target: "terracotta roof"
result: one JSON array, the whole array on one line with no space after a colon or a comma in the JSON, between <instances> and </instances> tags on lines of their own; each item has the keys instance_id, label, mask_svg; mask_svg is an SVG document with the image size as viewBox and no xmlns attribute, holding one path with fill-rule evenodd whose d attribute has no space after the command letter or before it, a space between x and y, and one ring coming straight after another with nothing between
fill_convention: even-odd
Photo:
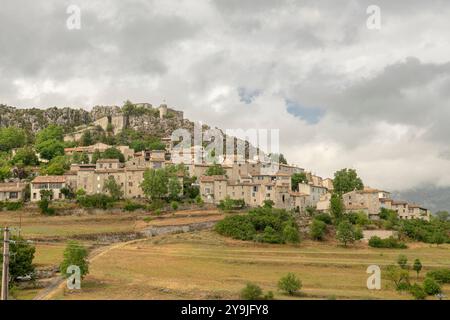
<instances>
[{"instance_id":1,"label":"terracotta roof","mask_svg":"<svg viewBox=\"0 0 450 320\"><path fill-rule=\"evenodd\" d=\"M18 192L23 190L26 186L26 184L24 183L0 183L0 192Z\"/></svg>"},{"instance_id":2,"label":"terracotta roof","mask_svg":"<svg viewBox=\"0 0 450 320\"><path fill-rule=\"evenodd\" d=\"M65 183L66 181L66 180L65 176L37 176L32 182L33 184L38 183Z\"/></svg>"},{"instance_id":3,"label":"terracotta roof","mask_svg":"<svg viewBox=\"0 0 450 320\"><path fill-rule=\"evenodd\" d=\"M395 202L391 199L386 198L382 198L378 200L381 202Z\"/></svg>"}]
</instances>

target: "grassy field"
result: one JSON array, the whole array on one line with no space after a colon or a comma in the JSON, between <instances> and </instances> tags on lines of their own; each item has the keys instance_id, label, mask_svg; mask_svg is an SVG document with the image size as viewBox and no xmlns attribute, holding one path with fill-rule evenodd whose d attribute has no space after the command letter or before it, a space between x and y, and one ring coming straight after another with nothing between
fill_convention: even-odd
<instances>
[{"instance_id":1,"label":"grassy field","mask_svg":"<svg viewBox=\"0 0 450 320\"><path fill-rule=\"evenodd\" d=\"M373 263L382 266L394 263L399 254L405 254L410 262L419 257L424 267L421 276L434 267L450 267L450 245L442 245L438 247L424 244L412 244L407 250L377 249L369 248L363 244L348 248L339 247L334 244L306 241L297 246L256 244L232 240L222 237L210 231L201 232L163 236L115 248L107 252L93 261L90 266L90 274L85 278L80 292L72 293L60 291L52 298L59 299L229 299L238 298L238 294L247 282L251 281L261 286L265 291L270 290L274 292L276 298L290 298L277 291L277 282L280 277L288 272L294 272L303 282L303 298L316 299L412 299L409 294L396 292L389 281L382 280L382 290L374 291L366 289L366 268ZM450 287L445 286L445 295L450 295ZM415 274L411 273L411 279L415 282Z\"/></svg>"}]
</instances>

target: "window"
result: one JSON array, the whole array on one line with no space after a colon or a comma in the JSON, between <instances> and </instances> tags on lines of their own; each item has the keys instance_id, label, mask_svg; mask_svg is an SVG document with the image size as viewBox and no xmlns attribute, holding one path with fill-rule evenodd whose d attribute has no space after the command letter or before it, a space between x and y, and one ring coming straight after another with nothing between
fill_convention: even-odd
<instances>
[{"instance_id":1,"label":"window","mask_svg":"<svg viewBox=\"0 0 450 320\"><path fill-rule=\"evenodd\" d=\"M18 192L10 192L9 195L9 199L17 199L18 197Z\"/></svg>"},{"instance_id":2,"label":"window","mask_svg":"<svg viewBox=\"0 0 450 320\"><path fill-rule=\"evenodd\" d=\"M36 199L37 195L36 193L33 193L33 199Z\"/></svg>"},{"instance_id":3,"label":"window","mask_svg":"<svg viewBox=\"0 0 450 320\"><path fill-rule=\"evenodd\" d=\"M133 183L131 182L129 182L129 186L132 187L133 185Z\"/></svg>"}]
</instances>

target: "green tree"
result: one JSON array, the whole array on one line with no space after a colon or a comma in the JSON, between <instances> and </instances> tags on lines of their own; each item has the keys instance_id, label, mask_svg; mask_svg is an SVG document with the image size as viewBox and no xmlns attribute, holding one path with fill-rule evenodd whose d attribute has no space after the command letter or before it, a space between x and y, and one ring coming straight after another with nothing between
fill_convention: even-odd
<instances>
[{"instance_id":1,"label":"green tree","mask_svg":"<svg viewBox=\"0 0 450 320\"><path fill-rule=\"evenodd\" d=\"M58 156L56 157L55 157L51 160L50 161L47 166L41 168L41 174L44 175L63 175L66 171L70 169L70 159L66 156Z\"/></svg>"},{"instance_id":2,"label":"green tree","mask_svg":"<svg viewBox=\"0 0 450 320\"><path fill-rule=\"evenodd\" d=\"M335 219L336 223L340 223L339 222L343 216L345 208L342 198L339 194L334 193L331 197L330 202L330 213L333 217Z\"/></svg>"},{"instance_id":3,"label":"green tree","mask_svg":"<svg viewBox=\"0 0 450 320\"><path fill-rule=\"evenodd\" d=\"M168 191L168 175L164 169L147 169L144 174L144 179L141 184L141 187L145 195L152 200L160 199L167 195Z\"/></svg>"},{"instance_id":4,"label":"green tree","mask_svg":"<svg viewBox=\"0 0 450 320\"><path fill-rule=\"evenodd\" d=\"M299 232L297 228L289 224L283 228L283 238L285 242L290 243L296 243L300 242L300 236Z\"/></svg>"},{"instance_id":5,"label":"green tree","mask_svg":"<svg viewBox=\"0 0 450 320\"><path fill-rule=\"evenodd\" d=\"M72 265L79 266L81 275L82 278L88 273L89 269L88 264L89 266L88 259L88 253L85 247L79 243L75 241L69 241L67 245L63 254L63 260L60 266L60 271L62 276L67 277L71 276L67 272L67 268Z\"/></svg>"},{"instance_id":6,"label":"green tree","mask_svg":"<svg viewBox=\"0 0 450 320\"><path fill-rule=\"evenodd\" d=\"M2 181L11 177L12 175L12 171L11 173L12 168L9 165L5 164L1 166L0 167L0 181Z\"/></svg>"},{"instance_id":7,"label":"green tree","mask_svg":"<svg viewBox=\"0 0 450 320\"><path fill-rule=\"evenodd\" d=\"M34 166L39 164L39 161L34 150L30 147L25 147L17 150L15 155L14 156L11 161L12 164L22 164L26 166Z\"/></svg>"},{"instance_id":8,"label":"green tree","mask_svg":"<svg viewBox=\"0 0 450 320\"><path fill-rule=\"evenodd\" d=\"M290 295L294 295L295 294L301 289L302 285L302 283L295 274L291 273L288 273L288 274L284 276L279 280L278 284L278 288L282 291Z\"/></svg>"},{"instance_id":9,"label":"green tree","mask_svg":"<svg viewBox=\"0 0 450 320\"><path fill-rule=\"evenodd\" d=\"M26 143L27 139L25 131L21 129L14 127L8 127L4 128L0 128L0 151L9 151L15 148L23 147Z\"/></svg>"},{"instance_id":10,"label":"green tree","mask_svg":"<svg viewBox=\"0 0 450 320\"><path fill-rule=\"evenodd\" d=\"M262 299L262 297L263 293L261 288L257 285L249 282L246 285L242 290L240 294L241 299L246 300L258 300Z\"/></svg>"},{"instance_id":11,"label":"green tree","mask_svg":"<svg viewBox=\"0 0 450 320\"><path fill-rule=\"evenodd\" d=\"M333 181L334 191L340 195L355 190L362 190L364 187L362 180L358 176L356 170L352 169L348 169L346 168L335 172Z\"/></svg>"},{"instance_id":12,"label":"green tree","mask_svg":"<svg viewBox=\"0 0 450 320\"><path fill-rule=\"evenodd\" d=\"M34 273L35 268L33 262L35 251L35 247L25 240L24 238L16 236L10 236L10 251L9 272L10 277L13 282L19 277L27 276ZM3 261L3 253L0 256L0 265ZM0 241L3 242L3 232L0 236Z\"/></svg>"},{"instance_id":13,"label":"green tree","mask_svg":"<svg viewBox=\"0 0 450 320\"><path fill-rule=\"evenodd\" d=\"M106 149L101 155L101 158L106 159L117 159L122 163L126 162L125 161L125 158L123 154L116 148L114 147Z\"/></svg>"},{"instance_id":14,"label":"green tree","mask_svg":"<svg viewBox=\"0 0 450 320\"><path fill-rule=\"evenodd\" d=\"M122 113L125 115L123 116L128 116L133 115L136 109L135 105L129 100L127 100L124 103L123 107L122 105Z\"/></svg>"},{"instance_id":15,"label":"green tree","mask_svg":"<svg viewBox=\"0 0 450 320\"><path fill-rule=\"evenodd\" d=\"M64 138L64 132L62 127L54 124L52 124L39 131L36 135L36 142L35 140L36 145L38 145L42 144L42 143L50 140L54 140L62 142Z\"/></svg>"},{"instance_id":16,"label":"green tree","mask_svg":"<svg viewBox=\"0 0 450 320\"><path fill-rule=\"evenodd\" d=\"M420 271L422 270L422 266L421 262L418 258L416 259L415 260L413 266L413 270L416 271L417 275L417 279L418 279Z\"/></svg>"},{"instance_id":17,"label":"green tree","mask_svg":"<svg viewBox=\"0 0 450 320\"><path fill-rule=\"evenodd\" d=\"M109 193L109 194L114 201L116 201L122 198L123 196L123 191L120 185L118 184L113 176L111 176L105 181L104 185L103 190Z\"/></svg>"},{"instance_id":18,"label":"green tree","mask_svg":"<svg viewBox=\"0 0 450 320\"><path fill-rule=\"evenodd\" d=\"M182 190L182 186L178 179L175 177L170 177L168 181L168 194L170 199L178 199L180 194Z\"/></svg>"},{"instance_id":19,"label":"green tree","mask_svg":"<svg viewBox=\"0 0 450 320\"><path fill-rule=\"evenodd\" d=\"M92 157L91 162L92 164L96 164L99 159L101 159L101 154L99 150L97 149L96 149L93 154Z\"/></svg>"},{"instance_id":20,"label":"green tree","mask_svg":"<svg viewBox=\"0 0 450 320\"><path fill-rule=\"evenodd\" d=\"M419 286L421 285L415 283L410 287L409 292L413 295L416 300L422 300L426 299L426 293L422 286Z\"/></svg>"},{"instance_id":21,"label":"green tree","mask_svg":"<svg viewBox=\"0 0 450 320\"><path fill-rule=\"evenodd\" d=\"M90 130L85 130L87 131L84 131L80 139L80 142L82 146L89 146L93 144L94 143Z\"/></svg>"},{"instance_id":22,"label":"green tree","mask_svg":"<svg viewBox=\"0 0 450 320\"><path fill-rule=\"evenodd\" d=\"M356 230L355 229L353 225L347 221L343 220L345 221L341 221L337 227L336 233L336 237L340 242L344 244L345 247L349 243L353 243L357 238Z\"/></svg>"},{"instance_id":23,"label":"green tree","mask_svg":"<svg viewBox=\"0 0 450 320\"><path fill-rule=\"evenodd\" d=\"M325 235L326 229L326 223L320 220L314 219L311 225L310 226L310 234L313 239L318 240L323 240Z\"/></svg>"},{"instance_id":24,"label":"green tree","mask_svg":"<svg viewBox=\"0 0 450 320\"><path fill-rule=\"evenodd\" d=\"M303 172L299 173L294 173L291 177L291 185L292 191L298 191L298 184L301 183L307 183L308 181L306 174Z\"/></svg>"},{"instance_id":25,"label":"green tree","mask_svg":"<svg viewBox=\"0 0 450 320\"><path fill-rule=\"evenodd\" d=\"M409 286L409 274L408 270L403 269L395 265L388 265L385 270L384 274L387 280L391 280L394 284L396 289L398 290L404 286Z\"/></svg>"},{"instance_id":26,"label":"green tree","mask_svg":"<svg viewBox=\"0 0 450 320\"><path fill-rule=\"evenodd\" d=\"M208 167L208 168L205 173L206 176L222 175L226 175L226 171L220 164L214 163L212 166Z\"/></svg>"},{"instance_id":27,"label":"green tree","mask_svg":"<svg viewBox=\"0 0 450 320\"><path fill-rule=\"evenodd\" d=\"M442 288L441 288L440 284L433 279L429 277L428 277L424 280L423 287L425 292L429 295L434 295L438 294L442 292Z\"/></svg>"},{"instance_id":28,"label":"green tree","mask_svg":"<svg viewBox=\"0 0 450 320\"><path fill-rule=\"evenodd\" d=\"M87 153L85 152L84 151L81 155L80 159L80 163L85 164L89 164L89 157Z\"/></svg>"},{"instance_id":29,"label":"green tree","mask_svg":"<svg viewBox=\"0 0 450 320\"><path fill-rule=\"evenodd\" d=\"M399 255L397 259L397 264L403 269L407 269L408 267L407 263L408 261L406 256L404 255Z\"/></svg>"},{"instance_id":30,"label":"green tree","mask_svg":"<svg viewBox=\"0 0 450 320\"><path fill-rule=\"evenodd\" d=\"M267 199L263 201L263 207L266 208L273 208L274 204L275 204L273 200Z\"/></svg>"},{"instance_id":31,"label":"green tree","mask_svg":"<svg viewBox=\"0 0 450 320\"><path fill-rule=\"evenodd\" d=\"M41 158L48 160L50 160L54 158L55 157L64 155L64 145L62 141L57 140L53 139L49 139L44 141L39 144L36 145L36 149L39 153Z\"/></svg>"}]
</instances>

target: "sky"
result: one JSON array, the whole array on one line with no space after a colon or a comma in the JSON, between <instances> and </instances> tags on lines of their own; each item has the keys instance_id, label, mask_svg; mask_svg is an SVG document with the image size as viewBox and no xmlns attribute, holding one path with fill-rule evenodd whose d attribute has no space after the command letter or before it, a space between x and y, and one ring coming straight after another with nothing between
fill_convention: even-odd
<instances>
[{"instance_id":1,"label":"sky","mask_svg":"<svg viewBox=\"0 0 450 320\"><path fill-rule=\"evenodd\" d=\"M2 0L0 11L0 103L21 107L72 107L90 109L96 105L121 105L128 99L134 102L149 102L156 106L165 101L170 107L185 111L185 118L225 129L280 129L280 149L288 161L324 177L332 176L337 169L356 168L366 185L391 190L409 189L426 184L441 187L450 186L450 36L450 2L446 0L371 1L329 0L294 1L290 0L119 0L70 0ZM367 21L373 21L373 11L367 12L369 5L377 5L380 10L379 28L368 28ZM80 28L74 28L73 5L80 10Z\"/></svg>"}]
</instances>

